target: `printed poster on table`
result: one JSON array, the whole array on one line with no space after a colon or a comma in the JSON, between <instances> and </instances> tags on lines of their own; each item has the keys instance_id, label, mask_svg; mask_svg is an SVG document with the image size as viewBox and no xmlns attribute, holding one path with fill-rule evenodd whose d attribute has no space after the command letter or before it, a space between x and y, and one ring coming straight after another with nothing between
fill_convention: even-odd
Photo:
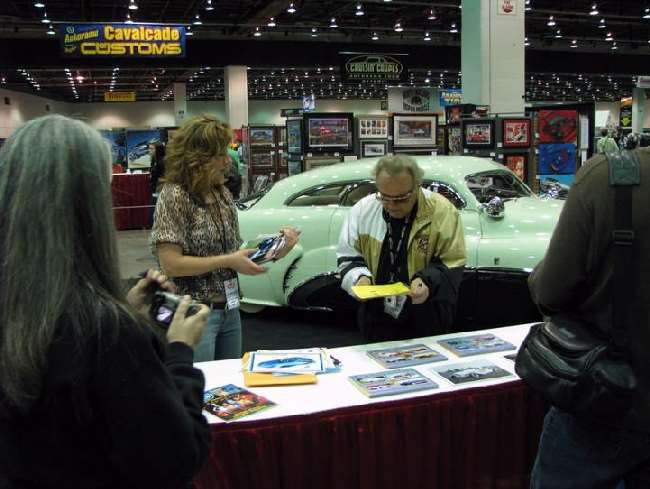
<instances>
[{"instance_id":1,"label":"printed poster on table","mask_svg":"<svg viewBox=\"0 0 650 489\"><path fill-rule=\"evenodd\" d=\"M126 147L128 163L128 168L133 169L149 168L151 165L151 160L148 149L149 145L162 140L161 131L157 129L155 130L127 130L126 135Z\"/></svg>"},{"instance_id":2,"label":"printed poster on table","mask_svg":"<svg viewBox=\"0 0 650 489\"><path fill-rule=\"evenodd\" d=\"M538 174L575 174L576 170L576 147L572 144L543 144L539 146L539 159Z\"/></svg>"}]
</instances>

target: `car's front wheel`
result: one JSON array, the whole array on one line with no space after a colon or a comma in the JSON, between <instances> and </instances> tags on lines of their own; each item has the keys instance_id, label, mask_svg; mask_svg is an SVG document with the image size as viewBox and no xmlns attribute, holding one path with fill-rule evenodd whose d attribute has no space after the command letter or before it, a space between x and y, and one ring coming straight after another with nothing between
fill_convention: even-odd
<instances>
[{"instance_id":1,"label":"car's front wheel","mask_svg":"<svg viewBox=\"0 0 650 489\"><path fill-rule=\"evenodd\" d=\"M240 303L240 310L243 312L251 314L255 314L259 313L264 310L268 306L257 304L253 304L243 303L244 302Z\"/></svg>"}]
</instances>

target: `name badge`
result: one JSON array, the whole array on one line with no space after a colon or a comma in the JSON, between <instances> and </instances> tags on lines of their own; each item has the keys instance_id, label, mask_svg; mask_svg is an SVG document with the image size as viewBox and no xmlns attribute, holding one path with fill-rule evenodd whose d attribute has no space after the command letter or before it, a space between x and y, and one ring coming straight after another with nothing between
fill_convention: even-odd
<instances>
[{"instance_id":1,"label":"name badge","mask_svg":"<svg viewBox=\"0 0 650 489\"><path fill-rule=\"evenodd\" d=\"M389 315L395 319L398 318L403 308L407 298L407 296L390 296L384 298L384 312Z\"/></svg>"},{"instance_id":2,"label":"name badge","mask_svg":"<svg viewBox=\"0 0 650 489\"><path fill-rule=\"evenodd\" d=\"M239 308L240 303L239 296L238 282L237 278L232 278L224 282L224 286L226 298L226 306L227 310L231 310Z\"/></svg>"}]
</instances>

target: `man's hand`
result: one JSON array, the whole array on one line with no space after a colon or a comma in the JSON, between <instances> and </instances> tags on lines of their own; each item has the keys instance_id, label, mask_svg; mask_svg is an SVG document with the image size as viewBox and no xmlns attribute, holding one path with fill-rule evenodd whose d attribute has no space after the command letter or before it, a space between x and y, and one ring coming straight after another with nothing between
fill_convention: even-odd
<instances>
[{"instance_id":1,"label":"man's hand","mask_svg":"<svg viewBox=\"0 0 650 489\"><path fill-rule=\"evenodd\" d=\"M357 286L355 285L363 286L372 285L372 282L369 276L361 276L354 285ZM359 298L355 293L355 298L358 300L366 300ZM354 295L354 290L353 293Z\"/></svg>"},{"instance_id":2,"label":"man's hand","mask_svg":"<svg viewBox=\"0 0 650 489\"><path fill-rule=\"evenodd\" d=\"M287 255L293 248L298 242L301 231L293 227L288 226L280 228L280 234L284 235L285 241L284 246L278 251L274 258L276 260L280 259Z\"/></svg>"},{"instance_id":3,"label":"man's hand","mask_svg":"<svg viewBox=\"0 0 650 489\"><path fill-rule=\"evenodd\" d=\"M418 305L424 303L428 299L429 295L429 288L420 277L414 279L411 283L411 290L409 294L412 300L412 304Z\"/></svg>"},{"instance_id":4,"label":"man's hand","mask_svg":"<svg viewBox=\"0 0 650 489\"><path fill-rule=\"evenodd\" d=\"M152 302L155 291L159 289L174 293L175 291L175 286L166 276L157 270L149 269L144 277L138 281L134 287L127 293L127 300L134 309L143 314L147 315Z\"/></svg>"}]
</instances>

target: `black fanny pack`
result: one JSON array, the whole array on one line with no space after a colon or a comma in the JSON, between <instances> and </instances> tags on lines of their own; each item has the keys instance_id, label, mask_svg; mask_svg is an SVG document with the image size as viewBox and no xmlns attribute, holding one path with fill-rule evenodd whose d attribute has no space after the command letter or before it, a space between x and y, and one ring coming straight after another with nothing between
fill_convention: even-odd
<instances>
[{"instance_id":1,"label":"black fanny pack","mask_svg":"<svg viewBox=\"0 0 650 489\"><path fill-rule=\"evenodd\" d=\"M624 274L633 267L631 250L634 237L632 222L632 186L640 183L639 160L633 152L607 155L610 172L610 185L616 188L613 240L614 260L612 325L609 335L604 335L594 326L572 318L555 317L549 321L532 326L517 355L515 366L516 373L534 389L540 393L552 404L565 411L578 414L592 414L602 416L622 416L630 408L637 393L637 379L629 360L626 346L627 338L625 332L627 306L626 301L632 295Z\"/></svg>"}]
</instances>

